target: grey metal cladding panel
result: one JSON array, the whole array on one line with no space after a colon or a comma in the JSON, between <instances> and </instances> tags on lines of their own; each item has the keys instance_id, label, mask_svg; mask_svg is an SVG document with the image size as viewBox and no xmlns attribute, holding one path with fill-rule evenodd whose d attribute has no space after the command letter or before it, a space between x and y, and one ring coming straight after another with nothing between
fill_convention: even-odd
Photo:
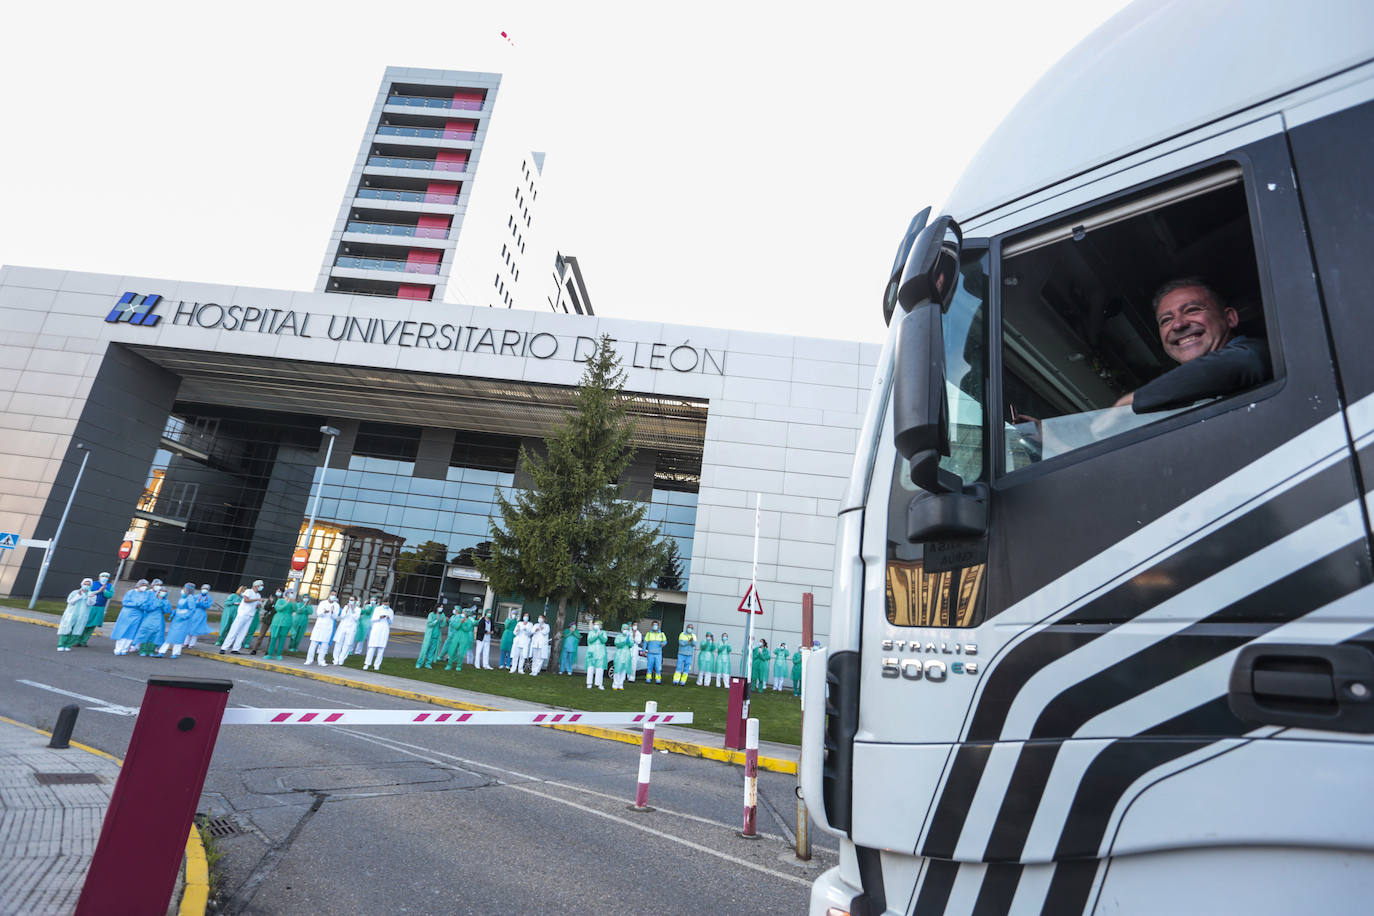
<instances>
[{"instance_id":1,"label":"grey metal cladding panel","mask_svg":"<svg viewBox=\"0 0 1374 916\"><path fill-rule=\"evenodd\" d=\"M128 527L180 384L179 377L114 343L107 348L73 435L73 444L68 450L34 532L36 539L52 537L82 460L74 442L85 443L91 454L59 545L52 558L42 597L64 597L85 577L104 571L114 572L119 545ZM40 551L28 550L15 582L15 594L32 593L41 559Z\"/></svg>"},{"instance_id":2,"label":"grey metal cladding panel","mask_svg":"<svg viewBox=\"0 0 1374 916\"><path fill-rule=\"evenodd\" d=\"M413 473L413 477L440 480L446 479L456 434L455 430L426 427L422 431Z\"/></svg>"}]
</instances>

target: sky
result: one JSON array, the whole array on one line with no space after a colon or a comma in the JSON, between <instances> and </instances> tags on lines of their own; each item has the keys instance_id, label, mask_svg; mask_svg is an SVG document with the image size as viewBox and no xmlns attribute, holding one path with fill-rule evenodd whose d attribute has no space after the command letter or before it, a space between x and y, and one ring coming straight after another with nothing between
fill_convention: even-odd
<instances>
[{"instance_id":1,"label":"sky","mask_svg":"<svg viewBox=\"0 0 1374 916\"><path fill-rule=\"evenodd\" d=\"M294 290L312 290L383 70L389 65L503 73L492 129L548 156L532 240L578 257L597 315L869 341L883 336L880 298L896 244L914 212L943 199L974 152L1016 101L1053 62L1123 6L1123 0L937 3L715 3L375 2L95 3L23 4L6 12L6 53L0 57L0 107L7 119L0 157L0 263Z\"/></svg>"}]
</instances>

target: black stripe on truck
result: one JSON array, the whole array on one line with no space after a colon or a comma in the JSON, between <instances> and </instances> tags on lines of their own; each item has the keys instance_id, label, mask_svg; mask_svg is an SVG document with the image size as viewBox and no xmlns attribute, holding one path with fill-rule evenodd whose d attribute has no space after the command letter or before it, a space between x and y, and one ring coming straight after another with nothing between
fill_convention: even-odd
<instances>
[{"instance_id":1,"label":"black stripe on truck","mask_svg":"<svg viewBox=\"0 0 1374 916\"><path fill-rule=\"evenodd\" d=\"M1056 696L1039 716L1017 762L983 857L984 861L1018 861L1060 749L1086 722L1120 705L1362 587L1371 577L1365 542L1362 538L1252 593L1209 616L1084 679ZM1242 734L1249 729L1228 713L1226 717L1190 718L1192 725L1220 730L1191 732L1197 736ZM1093 856L1099 852L1095 840L1092 846L1062 848L1055 856ZM1109 812L1118 798L1099 797L1095 802ZM1215 685L1221 692L1218 698L1224 708L1227 679L1219 678ZM1174 710L1160 709L1161 718Z\"/></svg>"},{"instance_id":2,"label":"black stripe on truck","mask_svg":"<svg viewBox=\"0 0 1374 916\"><path fill-rule=\"evenodd\" d=\"M1347 503L1353 494L1349 462L1341 461L1268 500L1058 620L1056 624L1031 635L992 663L972 714L968 732L957 751L920 854L936 857L952 858L966 812L971 805L987 761L987 744L999 739L1008 711L1026 682L1050 660L1059 657L1110 631L1117 624L1134 618L1183 591L1225 569L1291 531L1296 530Z\"/></svg>"}]
</instances>

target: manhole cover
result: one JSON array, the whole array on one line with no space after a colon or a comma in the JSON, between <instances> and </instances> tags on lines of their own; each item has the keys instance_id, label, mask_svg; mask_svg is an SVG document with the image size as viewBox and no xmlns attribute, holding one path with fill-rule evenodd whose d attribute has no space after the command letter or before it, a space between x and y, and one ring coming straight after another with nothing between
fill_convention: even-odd
<instances>
[{"instance_id":1,"label":"manhole cover","mask_svg":"<svg viewBox=\"0 0 1374 916\"><path fill-rule=\"evenodd\" d=\"M232 818L221 816L200 818L200 825L210 836L218 838L234 835L241 831L238 825Z\"/></svg>"},{"instance_id":2,"label":"manhole cover","mask_svg":"<svg viewBox=\"0 0 1374 916\"><path fill-rule=\"evenodd\" d=\"M101 784L102 780L99 775L87 773L34 773L39 785Z\"/></svg>"}]
</instances>

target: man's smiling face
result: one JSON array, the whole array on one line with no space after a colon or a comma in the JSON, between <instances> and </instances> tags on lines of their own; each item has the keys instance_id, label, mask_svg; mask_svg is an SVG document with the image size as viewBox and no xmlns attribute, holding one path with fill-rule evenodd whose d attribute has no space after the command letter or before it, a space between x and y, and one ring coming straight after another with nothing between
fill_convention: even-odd
<instances>
[{"instance_id":1,"label":"man's smiling face","mask_svg":"<svg viewBox=\"0 0 1374 916\"><path fill-rule=\"evenodd\" d=\"M1238 315L1233 308L1221 308L1205 288L1190 286L1171 291L1160 300L1156 314L1161 341L1166 353L1179 364L1186 363L1206 353L1220 349L1229 341L1238 322Z\"/></svg>"}]
</instances>

